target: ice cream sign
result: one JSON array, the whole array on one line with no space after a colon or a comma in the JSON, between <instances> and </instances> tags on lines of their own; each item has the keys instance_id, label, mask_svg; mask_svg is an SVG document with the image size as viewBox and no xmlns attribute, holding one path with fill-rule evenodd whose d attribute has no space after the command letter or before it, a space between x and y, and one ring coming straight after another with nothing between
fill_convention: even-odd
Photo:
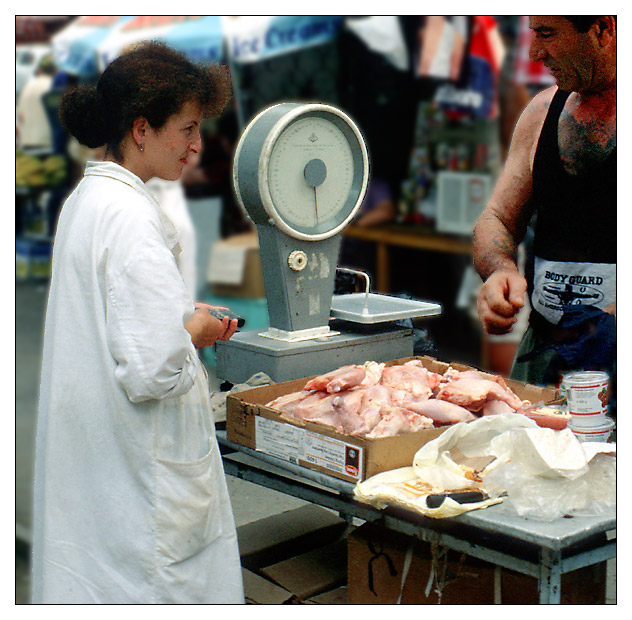
<instances>
[{"instance_id":1,"label":"ice cream sign","mask_svg":"<svg viewBox=\"0 0 632 620\"><path fill-rule=\"evenodd\" d=\"M342 16L238 16L224 18L224 30L231 58L239 62L254 62L284 53L327 42L335 37L339 32L342 22Z\"/></svg>"}]
</instances>

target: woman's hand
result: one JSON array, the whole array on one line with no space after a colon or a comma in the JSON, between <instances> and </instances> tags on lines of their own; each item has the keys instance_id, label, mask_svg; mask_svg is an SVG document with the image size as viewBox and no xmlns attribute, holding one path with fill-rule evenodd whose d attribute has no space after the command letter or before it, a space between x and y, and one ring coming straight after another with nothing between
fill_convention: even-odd
<instances>
[{"instance_id":1,"label":"woman's hand","mask_svg":"<svg viewBox=\"0 0 632 620\"><path fill-rule=\"evenodd\" d=\"M218 340L227 341L233 336L237 329L237 319L229 320L228 316L224 316L221 321L211 315L207 310L211 308L222 309L227 309L213 306L203 303L195 303L196 310L190 319L186 322L184 326L191 336L194 345L197 349L212 345Z\"/></svg>"}]
</instances>

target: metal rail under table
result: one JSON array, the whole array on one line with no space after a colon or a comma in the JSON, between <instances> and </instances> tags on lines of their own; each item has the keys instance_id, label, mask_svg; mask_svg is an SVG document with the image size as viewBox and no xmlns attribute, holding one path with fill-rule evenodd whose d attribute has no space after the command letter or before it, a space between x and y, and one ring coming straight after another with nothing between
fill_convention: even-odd
<instances>
[{"instance_id":1,"label":"metal rail under table","mask_svg":"<svg viewBox=\"0 0 632 620\"><path fill-rule=\"evenodd\" d=\"M445 519L434 519L397 507L388 507L381 510L356 500L353 494L354 484L282 460L244 447L228 440L224 430L218 430L216 434L220 445L226 474L237 477L336 511L349 521L354 518L369 522L378 522L388 528L527 575L537 578L540 604L559 604L561 597L561 579L563 574L616 557L616 515L562 518L549 522L541 522L508 514L497 505Z\"/></svg>"}]
</instances>

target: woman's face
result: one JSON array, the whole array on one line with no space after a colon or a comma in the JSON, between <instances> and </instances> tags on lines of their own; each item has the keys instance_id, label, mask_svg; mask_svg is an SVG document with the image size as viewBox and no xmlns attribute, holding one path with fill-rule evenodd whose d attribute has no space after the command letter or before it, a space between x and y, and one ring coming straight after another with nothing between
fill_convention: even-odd
<instances>
[{"instance_id":1,"label":"woman's face","mask_svg":"<svg viewBox=\"0 0 632 620\"><path fill-rule=\"evenodd\" d=\"M202 109L196 102L191 101L184 104L180 111L169 118L162 128L155 130L149 126L146 135L144 147L145 161L150 179L156 177L167 180L176 180L180 178L184 167L193 154L200 153L201 147L200 125L202 120Z\"/></svg>"}]
</instances>

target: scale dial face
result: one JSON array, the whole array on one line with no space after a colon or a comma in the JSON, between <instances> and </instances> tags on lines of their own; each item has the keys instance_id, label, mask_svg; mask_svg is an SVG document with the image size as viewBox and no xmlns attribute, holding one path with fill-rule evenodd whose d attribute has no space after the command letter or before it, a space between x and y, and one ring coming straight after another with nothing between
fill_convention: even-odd
<instances>
[{"instance_id":1,"label":"scale dial face","mask_svg":"<svg viewBox=\"0 0 632 620\"><path fill-rule=\"evenodd\" d=\"M345 207L346 200L352 190L354 167L353 155L346 137L338 126L324 118L313 117L299 119L286 128L277 139L268 162L268 183L271 200L280 218L292 228L315 229L320 225L336 222L336 218ZM323 171L319 177L309 178L310 168ZM322 182L315 184L323 177Z\"/></svg>"},{"instance_id":2,"label":"scale dial face","mask_svg":"<svg viewBox=\"0 0 632 620\"><path fill-rule=\"evenodd\" d=\"M268 131L261 145L258 160L258 182L257 195L270 223L276 226L286 234L297 239L315 241L328 238L338 233L351 221L362 203L368 180L368 157L362 136L352 120L336 108L322 104L298 104L281 114ZM260 116L283 112L274 106L263 112ZM242 204L248 212L249 204Z\"/></svg>"}]
</instances>

